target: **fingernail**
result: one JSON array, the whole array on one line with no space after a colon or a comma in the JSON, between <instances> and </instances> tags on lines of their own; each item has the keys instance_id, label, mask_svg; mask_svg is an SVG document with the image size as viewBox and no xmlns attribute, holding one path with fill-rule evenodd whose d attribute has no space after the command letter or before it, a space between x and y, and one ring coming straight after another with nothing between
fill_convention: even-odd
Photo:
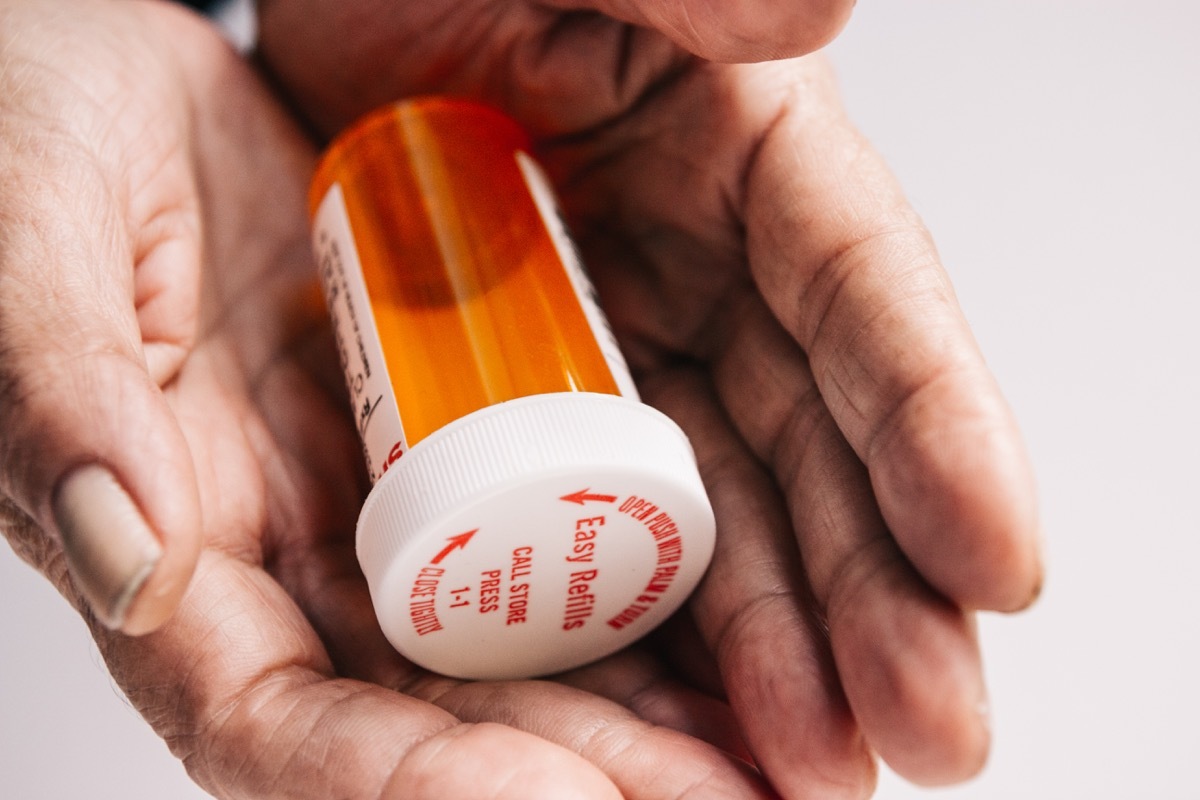
<instances>
[{"instance_id":1,"label":"fingernail","mask_svg":"<svg viewBox=\"0 0 1200 800\"><path fill-rule=\"evenodd\" d=\"M161 545L134 502L110 471L98 465L89 465L75 469L61 482L53 500L53 514L62 538L66 560L74 583L102 624L111 629L119 629L124 624L130 605L162 556Z\"/></svg>"}]
</instances>

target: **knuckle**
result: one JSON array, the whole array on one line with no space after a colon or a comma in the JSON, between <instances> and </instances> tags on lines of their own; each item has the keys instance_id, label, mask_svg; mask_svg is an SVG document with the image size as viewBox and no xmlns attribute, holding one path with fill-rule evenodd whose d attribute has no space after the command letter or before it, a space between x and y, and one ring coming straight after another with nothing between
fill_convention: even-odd
<instances>
[{"instance_id":1,"label":"knuckle","mask_svg":"<svg viewBox=\"0 0 1200 800\"><path fill-rule=\"evenodd\" d=\"M725 7L706 4L703 10L696 3L688 4L688 24L700 55L720 61L770 60L799 56L815 51L833 39L846 24L853 5L853 0L810 0L782 3L777 0L759 0L742 6L736 14L731 14Z\"/></svg>"}]
</instances>

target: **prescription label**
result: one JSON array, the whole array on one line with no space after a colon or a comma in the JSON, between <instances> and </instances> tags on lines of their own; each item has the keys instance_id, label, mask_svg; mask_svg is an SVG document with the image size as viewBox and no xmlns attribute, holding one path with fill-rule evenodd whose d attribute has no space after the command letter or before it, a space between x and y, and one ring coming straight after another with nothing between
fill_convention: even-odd
<instances>
[{"instance_id":1,"label":"prescription label","mask_svg":"<svg viewBox=\"0 0 1200 800\"><path fill-rule=\"evenodd\" d=\"M315 215L313 227L313 241L321 281L340 363L351 398L355 424L359 434L370 479L374 483L408 448L396 398L389 376L365 284L361 263L352 232L341 186L335 183L326 194Z\"/></svg>"}]
</instances>

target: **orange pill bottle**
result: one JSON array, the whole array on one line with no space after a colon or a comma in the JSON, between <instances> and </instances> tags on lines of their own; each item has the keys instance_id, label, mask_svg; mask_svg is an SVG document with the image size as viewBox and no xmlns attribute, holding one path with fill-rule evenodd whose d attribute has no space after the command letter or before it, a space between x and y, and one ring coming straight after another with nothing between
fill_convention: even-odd
<instances>
[{"instance_id":1,"label":"orange pill bottle","mask_svg":"<svg viewBox=\"0 0 1200 800\"><path fill-rule=\"evenodd\" d=\"M334 141L319 163L310 194L314 250L372 486L359 518L355 544L381 627L395 648L415 663L453 677L503 680L557 672L604 657L646 633L681 605L705 571L713 549L715 520L683 431L661 413L641 403L563 223L547 179L532 158L530 140L514 122L494 110L464 101L430 98L390 105L364 118Z\"/></svg>"}]
</instances>

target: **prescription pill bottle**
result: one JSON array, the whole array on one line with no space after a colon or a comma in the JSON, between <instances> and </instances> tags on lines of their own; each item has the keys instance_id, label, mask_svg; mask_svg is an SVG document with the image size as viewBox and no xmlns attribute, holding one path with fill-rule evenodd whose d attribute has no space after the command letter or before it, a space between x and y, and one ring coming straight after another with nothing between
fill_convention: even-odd
<instances>
[{"instance_id":1,"label":"prescription pill bottle","mask_svg":"<svg viewBox=\"0 0 1200 800\"><path fill-rule=\"evenodd\" d=\"M531 141L513 121L486 106L433 97L395 104L373 112L334 141L317 166L310 197L315 255L372 487L357 522L356 547L382 630L399 653L430 670L459 678L510 679L558 672L606 656L646 633L680 606L706 570L714 544L714 518L687 438L669 418L641 402L560 216L549 183L531 156Z\"/></svg>"}]
</instances>

